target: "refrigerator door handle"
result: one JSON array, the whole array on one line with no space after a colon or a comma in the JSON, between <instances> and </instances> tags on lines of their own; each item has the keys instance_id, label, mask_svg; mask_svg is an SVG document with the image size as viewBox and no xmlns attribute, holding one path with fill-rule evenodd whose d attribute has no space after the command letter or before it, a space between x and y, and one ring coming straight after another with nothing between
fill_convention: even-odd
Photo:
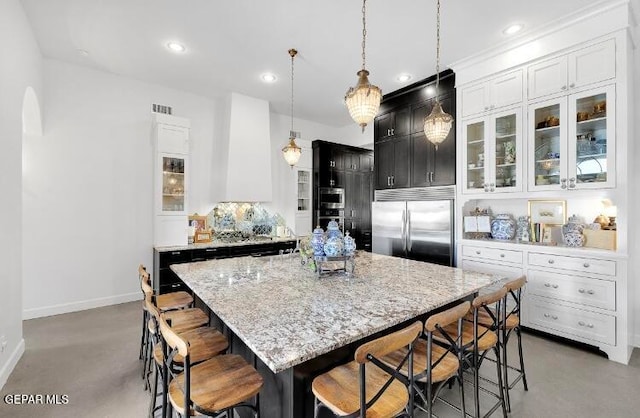
<instances>
[{"instance_id":1,"label":"refrigerator door handle","mask_svg":"<svg viewBox=\"0 0 640 418\"><path fill-rule=\"evenodd\" d=\"M406 238L408 252L409 251L410 252L412 248L411 231L411 211L407 209L407 229L406 227L407 233L407 240Z\"/></svg>"},{"instance_id":2,"label":"refrigerator door handle","mask_svg":"<svg viewBox=\"0 0 640 418\"><path fill-rule=\"evenodd\" d=\"M406 210L403 210L402 215L402 227L401 240L403 244L403 252L407 253L405 252L407 251L406 236Z\"/></svg>"}]
</instances>

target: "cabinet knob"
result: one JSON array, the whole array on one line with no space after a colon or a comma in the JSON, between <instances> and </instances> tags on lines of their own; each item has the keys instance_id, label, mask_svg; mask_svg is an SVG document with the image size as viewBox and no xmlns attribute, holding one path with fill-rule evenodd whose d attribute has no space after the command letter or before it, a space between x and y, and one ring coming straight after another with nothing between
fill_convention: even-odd
<instances>
[{"instance_id":1,"label":"cabinet knob","mask_svg":"<svg viewBox=\"0 0 640 418\"><path fill-rule=\"evenodd\" d=\"M561 88L561 90L566 90L567 88L566 84L565 86L564 84Z\"/></svg>"},{"instance_id":2,"label":"cabinet knob","mask_svg":"<svg viewBox=\"0 0 640 418\"><path fill-rule=\"evenodd\" d=\"M587 294L592 295L595 293L593 290L589 290L588 289Z\"/></svg>"},{"instance_id":3,"label":"cabinet knob","mask_svg":"<svg viewBox=\"0 0 640 418\"><path fill-rule=\"evenodd\" d=\"M485 110L489 110L489 106L485 106L484 109Z\"/></svg>"},{"instance_id":4,"label":"cabinet knob","mask_svg":"<svg viewBox=\"0 0 640 418\"><path fill-rule=\"evenodd\" d=\"M558 287L558 285L557 284L553 284L552 287L552 288L557 289Z\"/></svg>"},{"instance_id":5,"label":"cabinet knob","mask_svg":"<svg viewBox=\"0 0 640 418\"><path fill-rule=\"evenodd\" d=\"M551 316L547 313L546 312L543 316L546 318L549 318Z\"/></svg>"},{"instance_id":6,"label":"cabinet knob","mask_svg":"<svg viewBox=\"0 0 640 418\"><path fill-rule=\"evenodd\" d=\"M574 88L575 87L575 83L571 83L569 86L570 88Z\"/></svg>"},{"instance_id":7,"label":"cabinet knob","mask_svg":"<svg viewBox=\"0 0 640 418\"><path fill-rule=\"evenodd\" d=\"M556 320L559 318L555 315L550 316L552 317L552 319Z\"/></svg>"},{"instance_id":8,"label":"cabinet knob","mask_svg":"<svg viewBox=\"0 0 640 418\"><path fill-rule=\"evenodd\" d=\"M548 262L550 264L554 264L555 261L553 259L549 259Z\"/></svg>"},{"instance_id":9,"label":"cabinet knob","mask_svg":"<svg viewBox=\"0 0 640 418\"><path fill-rule=\"evenodd\" d=\"M477 250L475 251L477 255L480 255L481 253L481 251Z\"/></svg>"},{"instance_id":10,"label":"cabinet knob","mask_svg":"<svg viewBox=\"0 0 640 418\"><path fill-rule=\"evenodd\" d=\"M580 326L585 326L586 325L583 321L579 321L578 324Z\"/></svg>"},{"instance_id":11,"label":"cabinet knob","mask_svg":"<svg viewBox=\"0 0 640 418\"><path fill-rule=\"evenodd\" d=\"M582 289L582 288L578 290L578 292L583 294L584 292L585 294L585 289Z\"/></svg>"},{"instance_id":12,"label":"cabinet knob","mask_svg":"<svg viewBox=\"0 0 640 418\"><path fill-rule=\"evenodd\" d=\"M585 263L584 262L583 267L588 268L590 267L590 264L589 263Z\"/></svg>"},{"instance_id":13,"label":"cabinet knob","mask_svg":"<svg viewBox=\"0 0 640 418\"><path fill-rule=\"evenodd\" d=\"M550 283L545 283L544 286L546 287L550 287L551 286Z\"/></svg>"},{"instance_id":14,"label":"cabinet knob","mask_svg":"<svg viewBox=\"0 0 640 418\"><path fill-rule=\"evenodd\" d=\"M594 325L592 324L587 324L587 327L590 328L594 328Z\"/></svg>"},{"instance_id":15,"label":"cabinet knob","mask_svg":"<svg viewBox=\"0 0 640 418\"><path fill-rule=\"evenodd\" d=\"M500 255L501 258L504 258L505 256L504 252L503 254L502 252Z\"/></svg>"}]
</instances>

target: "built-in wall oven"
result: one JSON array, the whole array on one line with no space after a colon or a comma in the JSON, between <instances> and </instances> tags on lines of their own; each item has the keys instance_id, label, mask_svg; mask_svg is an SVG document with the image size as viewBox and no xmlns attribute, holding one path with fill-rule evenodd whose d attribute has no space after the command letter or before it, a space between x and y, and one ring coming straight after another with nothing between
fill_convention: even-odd
<instances>
[{"instance_id":1,"label":"built-in wall oven","mask_svg":"<svg viewBox=\"0 0 640 418\"><path fill-rule=\"evenodd\" d=\"M321 187L319 190L319 197L318 195L319 207L321 209L344 209L345 205L345 192L343 188Z\"/></svg>"}]
</instances>

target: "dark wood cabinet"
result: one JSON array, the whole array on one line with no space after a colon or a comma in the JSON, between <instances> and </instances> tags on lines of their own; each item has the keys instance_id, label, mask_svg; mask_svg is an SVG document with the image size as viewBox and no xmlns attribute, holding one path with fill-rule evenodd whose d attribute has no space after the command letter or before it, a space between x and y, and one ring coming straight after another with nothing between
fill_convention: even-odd
<instances>
[{"instance_id":1,"label":"dark wood cabinet","mask_svg":"<svg viewBox=\"0 0 640 418\"><path fill-rule=\"evenodd\" d=\"M370 150L317 140L312 143L314 155L314 204L314 225L326 226L330 219L335 218L342 226L344 231L348 231L356 240L357 245L371 230L371 203L373 199L373 178L374 158L372 150ZM319 199L318 189L321 187L333 187L344 188L344 208L323 208ZM370 245L364 246L358 248L371 250ZM336 165L329 162L336 161Z\"/></svg>"},{"instance_id":2,"label":"dark wood cabinet","mask_svg":"<svg viewBox=\"0 0 640 418\"><path fill-rule=\"evenodd\" d=\"M374 124L374 137L376 142L379 141L390 138L403 136L408 134L410 129L411 110L409 106L402 106L376 117Z\"/></svg>"},{"instance_id":3,"label":"dark wood cabinet","mask_svg":"<svg viewBox=\"0 0 640 418\"><path fill-rule=\"evenodd\" d=\"M409 135L398 138L390 139L376 144L375 149L376 189L385 189L409 187L409 169L410 139Z\"/></svg>"},{"instance_id":4,"label":"dark wood cabinet","mask_svg":"<svg viewBox=\"0 0 640 418\"><path fill-rule=\"evenodd\" d=\"M385 96L381 105L381 114L376 118L374 135L375 175L375 189L382 189L455 185L456 166L455 122L446 140L435 151L435 146L426 140L424 133L424 118L430 114L436 101L435 90L435 76ZM453 72L449 70L442 73L438 97L445 112L455 116L455 80ZM390 135L392 126L396 126L395 135ZM407 133L403 137L397 134L403 132ZM398 130L399 119L402 127Z\"/></svg>"}]
</instances>

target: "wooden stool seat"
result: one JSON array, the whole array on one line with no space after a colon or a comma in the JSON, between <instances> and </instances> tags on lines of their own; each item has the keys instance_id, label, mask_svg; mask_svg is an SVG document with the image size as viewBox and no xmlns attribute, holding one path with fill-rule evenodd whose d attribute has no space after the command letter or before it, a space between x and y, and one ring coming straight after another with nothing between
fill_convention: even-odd
<instances>
[{"instance_id":1,"label":"wooden stool seat","mask_svg":"<svg viewBox=\"0 0 640 418\"><path fill-rule=\"evenodd\" d=\"M209 317L205 312L198 308L188 308L183 310L169 311L164 314L166 319L171 322L171 327L178 333L180 333L208 325L209 321Z\"/></svg>"},{"instance_id":2,"label":"wooden stool seat","mask_svg":"<svg viewBox=\"0 0 640 418\"><path fill-rule=\"evenodd\" d=\"M193 303L193 298L188 292L182 291L179 291L170 293L158 295L156 297L156 305L160 312L164 312L172 310L185 308Z\"/></svg>"},{"instance_id":3,"label":"wooden stool seat","mask_svg":"<svg viewBox=\"0 0 640 418\"><path fill-rule=\"evenodd\" d=\"M262 388L263 380L259 373L238 355L229 354L218 356L190 368L190 392L195 411L190 411L190 415L201 413L211 415L216 411L220 411L238 404L256 395ZM183 391L184 383L184 373L180 373L169 385L169 399L175 410L183 416L185 415L184 406L185 396Z\"/></svg>"},{"instance_id":4,"label":"wooden stool seat","mask_svg":"<svg viewBox=\"0 0 640 418\"><path fill-rule=\"evenodd\" d=\"M493 347L497 344L498 340L497 334L485 327L478 325L478 350L481 352L489 349ZM473 346L474 334L473 324L463 320L462 339L461 343L463 346L470 344L470 350ZM457 324L452 324L443 328L453 339L458 339ZM438 337L434 335L434 339Z\"/></svg>"},{"instance_id":5,"label":"wooden stool seat","mask_svg":"<svg viewBox=\"0 0 640 418\"><path fill-rule=\"evenodd\" d=\"M180 333L179 336L188 342L190 348L191 362L194 364L207 360L225 351L228 347L228 341L226 337L214 328L208 327L199 328ZM158 343L154 348L154 358L157 363L161 365L164 359L162 348L162 344ZM174 358L174 362L180 364L184 363L184 357L177 353Z\"/></svg>"},{"instance_id":6,"label":"wooden stool seat","mask_svg":"<svg viewBox=\"0 0 640 418\"><path fill-rule=\"evenodd\" d=\"M432 364L444 355L444 357L432 370L432 382L435 383L445 381L457 374L460 364L458 358L452 353L441 347L434 344L432 347ZM414 377L424 373L427 369L427 342L420 339L414 343L414 355L413 359L414 369ZM380 360L394 368L400 364L407 354L408 350L404 348L388 354ZM408 365L406 361L400 371L403 375L408 376ZM421 382L426 382L426 376L422 376L416 379Z\"/></svg>"},{"instance_id":7,"label":"wooden stool seat","mask_svg":"<svg viewBox=\"0 0 640 418\"><path fill-rule=\"evenodd\" d=\"M493 318L484 310L478 310L478 324L487 327L492 327L494 323ZM516 328L519 324L519 316L514 314L507 316L506 325L506 329L512 329ZM469 313L464 319L470 322L473 322L473 313ZM494 316L497 314L492 310Z\"/></svg>"},{"instance_id":8,"label":"wooden stool seat","mask_svg":"<svg viewBox=\"0 0 640 418\"><path fill-rule=\"evenodd\" d=\"M344 416L360 411L359 378L359 363L353 361L337 367L313 379L312 390L315 396L326 406L338 416ZM366 411L366 417L371 418L381 418L394 417L403 411L409 400L408 390L399 380L393 380L383 396ZM375 367L367 367L366 372L366 384L367 402L371 399L389 379L390 375Z\"/></svg>"}]
</instances>

